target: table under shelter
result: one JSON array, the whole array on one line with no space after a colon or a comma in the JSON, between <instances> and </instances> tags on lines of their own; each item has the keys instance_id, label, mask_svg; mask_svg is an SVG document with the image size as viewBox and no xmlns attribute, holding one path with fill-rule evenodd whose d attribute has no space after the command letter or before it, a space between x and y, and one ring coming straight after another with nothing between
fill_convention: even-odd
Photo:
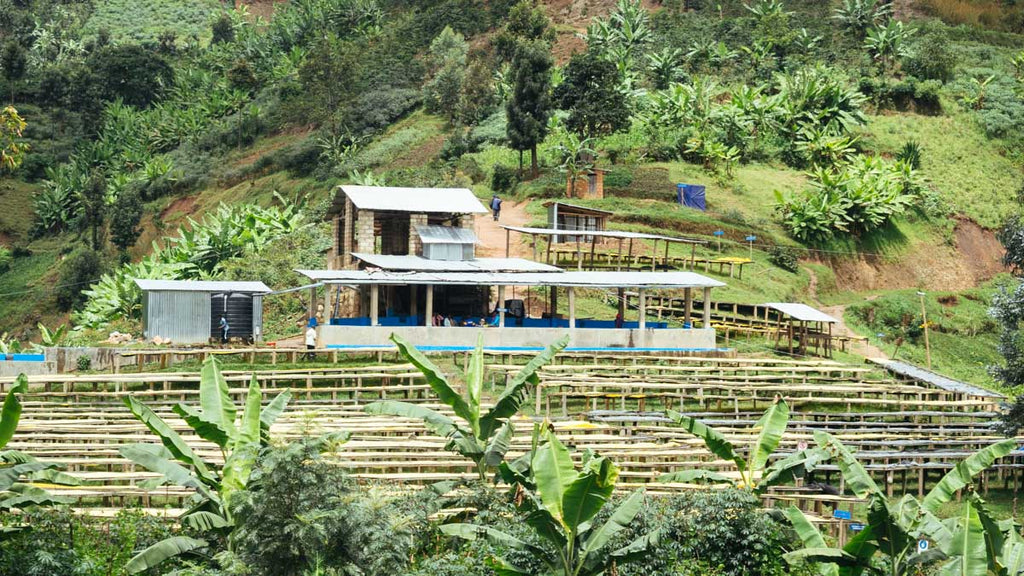
<instances>
[{"instance_id":1,"label":"table under shelter","mask_svg":"<svg viewBox=\"0 0 1024 576\"><path fill-rule=\"evenodd\" d=\"M770 323L774 320L776 326L775 337L775 345L777 349L783 337L787 340L788 353L797 353L805 355L813 348L815 355L833 356L833 324L839 323L837 319L821 311L802 303L767 303L762 305L765 309L765 322ZM774 319L769 318L769 313L774 313Z\"/></svg>"},{"instance_id":2,"label":"table under shelter","mask_svg":"<svg viewBox=\"0 0 1024 576\"><path fill-rule=\"evenodd\" d=\"M696 263L696 246L707 242L695 239L637 232L610 230L587 230L585 235L566 236L572 230L553 228L541 228L501 225L506 231L506 256L511 254L511 232L530 235L533 240L533 260L539 261L537 237L544 237L548 240L543 262L552 264L553 245L561 237L572 237L575 241L575 248L577 269L582 271L585 267L591 270L602 269L614 269L618 271L640 267L647 268L647 258L650 258L649 270L656 271L659 267L659 242L664 242L664 253L660 260L660 267L667 270L673 262L669 254L669 247L673 244L684 244L692 246L689 259L683 258L673 259L692 270ZM601 253L602 260L598 263L597 243L605 238L617 242L617 251L612 254ZM651 241L652 245L651 256L634 254L634 241ZM584 239L589 239L589 250L584 248ZM585 257L585 252L589 252L589 258Z\"/></svg>"},{"instance_id":3,"label":"table under shelter","mask_svg":"<svg viewBox=\"0 0 1024 576\"><path fill-rule=\"evenodd\" d=\"M396 257L355 255L372 267L358 270L297 270L312 281L337 290L348 289L359 293L360 311L351 317L333 317L319 326L319 347L340 348L387 345L391 333L398 333L416 345L437 346L473 346L481 336L486 346L501 348L526 348L546 346L568 332L572 348L633 348L679 350L715 349L715 331L709 328L673 328L666 322L646 322L646 295L652 290L683 290L692 305L692 290L703 290L705 326L710 326L710 290L726 284L692 272L576 271L514 271L516 259L496 259L502 270L481 270L481 262L431 263L431 269L409 269L414 263L405 264L387 261ZM577 292L623 290L628 288L639 293L637 322L625 322L621 316L615 319L582 318L577 315ZM526 308L522 299L506 299L508 289L539 287L549 290L553 296L539 316ZM558 314L557 295L560 290L568 298L567 315ZM438 325L438 316L458 321Z\"/></svg>"}]
</instances>

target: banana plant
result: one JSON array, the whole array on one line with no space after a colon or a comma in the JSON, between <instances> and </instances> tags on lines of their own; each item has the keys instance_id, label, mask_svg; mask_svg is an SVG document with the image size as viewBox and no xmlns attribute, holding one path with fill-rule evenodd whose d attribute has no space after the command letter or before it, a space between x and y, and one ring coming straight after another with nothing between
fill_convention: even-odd
<instances>
[{"instance_id":1,"label":"banana plant","mask_svg":"<svg viewBox=\"0 0 1024 576\"><path fill-rule=\"evenodd\" d=\"M635 491L623 501L604 524L595 527L591 522L607 503L614 490L619 470L613 462L588 451L584 453L580 470L575 468L570 452L548 428L543 436L545 441L533 452L531 467L533 477L516 486L520 497L519 511L523 513L525 523L534 529L538 536L553 547L554 552L527 543L511 535L487 526L464 523L448 524L439 527L444 534L472 541L481 538L500 546L529 553L545 564L551 574L561 574L565 576L598 576L641 557L657 544L660 534L656 531L640 537L627 545L613 550L609 545L614 537L625 530L642 509L644 494L642 490ZM505 576L527 575L529 572L503 559L497 559L497 572Z\"/></svg>"},{"instance_id":2,"label":"banana plant","mask_svg":"<svg viewBox=\"0 0 1024 576\"><path fill-rule=\"evenodd\" d=\"M470 356L466 379L466 392L465 397L456 392L440 369L406 340L394 333L390 338L397 346L400 354L423 373L430 387L437 395L439 400L451 408L462 423L422 405L396 401L381 401L369 405L364 409L368 414L387 415L421 419L426 427L435 433L448 439L447 449L473 461L480 480L485 480L488 469L496 467L502 463L511 443L514 431L510 418L516 414L527 397L527 385L538 386L540 382L536 372L569 344L569 335L564 336L531 360L513 377L490 410L481 415L484 373L482 339Z\"/></svg>"},{"instance_id":3,"label":"banana plant","mask_svg":"<svg viewBox=\"0 0 1024 576\"><path fill-rule=\"evenodd\" d=\"M290 391L281 392L266 407L262 407L262 395L255 376L251 380L241 416L230 396L228 385L215 358L208 358L202 367L199 391L200 407L193 407L180 403L171 409L185 421L197 436L218 446L225 464L221 467L202 459L172 427L149 407L129 395L123 400L133 415L160 439L162 445L138 443L119 448L121 455L152 472L162 474L155 484L168 483L196 490L193 504L179 519L183 525L198 530L227 534L233 525L230 503L232 495L245 488L260 448L269 442L269 428L285 409L290 397ZM182 536L174 536L161 541L144 550L130 560L127 567L129 573L142 572L172 557L208 547L204 540Z\"/></svg>"},{"instance_id":4,"label":"banana plant","mask_svg":"<svg viewBox=\"0 0 1024 576\"><path fill-rule=\"evenodd\" d=\"M885 493L874 481L849 448L828 433L817 431L814 440L839 467L847 486L854 495L869 500L868 525L840 549L826 547L821 536L797 508L789 508L786 513L805 547L784 556L791 564L813 561L821 563L820 571L823 576L858 576L866 571L897 576L916 573L924 566L944 562L938 570L945 575L983 575L987 573L990 556L985 553L985 536L978 509L969 499L960 515L944 521L936 516L939 508L953 499L958 491L968 487L976 475L1016 448L1016 440L1010 439L988 446L959 463L938 482L921 501L909 494L891 504ZM1017 554L1024 554L1024 548L1019 549L999 543L992 547L1007 551L1007 558L1015 560ZM871 561L878 552L886 557L885 570L878 569ZM923 552L917 548L920 539L928 539L934 546Z\"/></svg>"},{"instance_id":5,"label":"banana plant","mask_svg":"<svg viewBox=\"0 0 1024 576\"><path fill-rule=\"evenodd\" d=\"M660 475L658 482L705 483L723 483L760 492L771 486L784 483L811 471L819 464L828 458L823 450L814 448L802 450L779 460L771 466L766 466L771 454L777 449L789 420L789 408L784 400L778 396L753 427L759 434L746 459L741 456L740 451L719 432L696 419L671 410L667 411L667 416L677 425L703 440L707 448L716 456L734 463L739 476L739 480L714 471L704 470L688 470Z\"/></svg>"},{"instance_id":6,"label":"banana plant","mask_svg":"<svg viewBox=\"0 0 1024 576\"><path fill-rule=\"evenodd\" d=\"M58 471L55 464L39 460L23 452L4 449L13 437L19 423L23 407L18 396L27 392L28 388L27 376L20 374L7 394L0 410L0 511L61 503L69 503L70 499L53 496L39 484L78 485L78 479Z\"/></svg>"}]
</instances>

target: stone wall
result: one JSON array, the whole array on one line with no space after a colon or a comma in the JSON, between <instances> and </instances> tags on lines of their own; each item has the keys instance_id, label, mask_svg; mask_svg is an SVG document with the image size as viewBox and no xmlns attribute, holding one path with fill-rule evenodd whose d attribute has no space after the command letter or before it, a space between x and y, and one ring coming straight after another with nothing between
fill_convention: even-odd
<instances>
[{"instance_id":1,"label":"stone wall","mask_svg":"<svg viewBox=\"0 0 1024 576\"><path fill-rule=\"evenodd\" d=\"M408 253L410 255L421 255L422 249L422 243L419 235L416 229L419 227L428 225L428 218L427 214L410 214Z\"/></svg>"},{"instance_id":2,"label":"stone wall","mask_svg":"<svg viewBox=\"0 0 1024 576\"><path fill-rule=\"evenodd\" d=\"M353 252L366 253L375 253L374 218L374 212L369 210L358 210L356 215L355 228L355 246Z\"/></svg>"}]
</instances>

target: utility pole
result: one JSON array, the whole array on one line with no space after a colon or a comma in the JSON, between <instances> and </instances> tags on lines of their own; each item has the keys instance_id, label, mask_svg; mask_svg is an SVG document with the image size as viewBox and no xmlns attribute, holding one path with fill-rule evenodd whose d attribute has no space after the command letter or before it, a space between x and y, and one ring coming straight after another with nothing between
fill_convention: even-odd
<instances>
[{"instance_id":1,"label":"utility pole","mask_svg":"<svg viewBox=\"0 0 1024 576\"><path fill-rule=\"evenodd\" d=\"M932 366L930 350L929 333L929 327L927 317L924 296L925 298L925 292L919 290L917 293L920 299L926 350L926 360L928 369L931 370Z\"/></svg>"}]
</instances>

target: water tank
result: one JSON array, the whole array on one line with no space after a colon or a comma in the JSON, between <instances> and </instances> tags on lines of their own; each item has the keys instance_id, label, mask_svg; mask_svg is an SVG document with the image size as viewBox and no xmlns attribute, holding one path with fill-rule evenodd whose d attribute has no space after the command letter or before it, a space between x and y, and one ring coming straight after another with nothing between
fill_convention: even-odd
<instances>
[{"instance_id":1,"label":"water tank","mask_svg":"<svg viewBox=\"0 0 1024 576\"><path fill-rule=\"evenodd\" d=\"M219 339L221 335L219 325L220 317L225 317L229 325L229 338L240 338L247 341L253 340L253 298L251 294L235 293L220 293L211 295L211 337Z\"/></svg>"}]
</instances>

